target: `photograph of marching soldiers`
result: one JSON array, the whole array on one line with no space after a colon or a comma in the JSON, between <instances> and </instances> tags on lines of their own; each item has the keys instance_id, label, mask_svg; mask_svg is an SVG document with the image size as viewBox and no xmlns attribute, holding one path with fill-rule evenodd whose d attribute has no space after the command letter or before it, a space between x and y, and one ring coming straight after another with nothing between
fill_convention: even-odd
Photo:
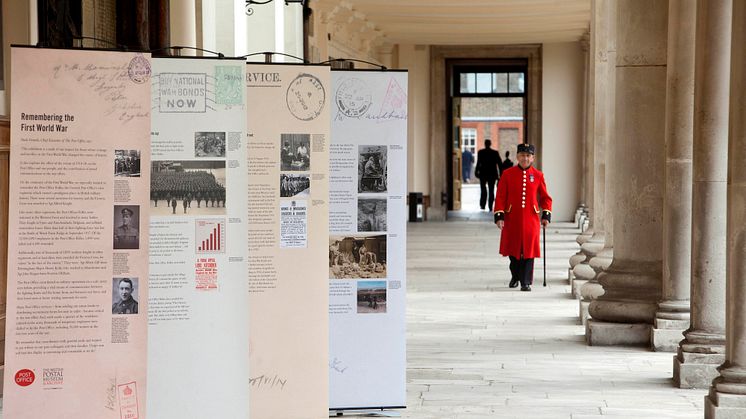
<instances>
[{"instance_id":1,"label":"photograph of marching soldiers","mask_svg":"<svg viewBox=\"0 0 746 419\"><path fill-rule=\"evenodd\" d=\"M370 192L377 193L387 191L387 147L383 145L379 146L359 146L358 183L358 193Z\"/></svg>"},{"instance_id":2,"label":"photograph of marching soldiers","mask_svg":"<svg viewBox=\"0 0 746 419\"><path fill-rule=\"evenodd\" d=\"M281 171L308 171L310 167L310 134L281 134L281 146L280 155L281 163Z\"/></svg>"},{"instance_id":3,"label":"photograph of marching soldiers","mask_svg":"<svg viewBox=\"0 0 746 419\"><path fill-rule=\"evenodd\" d=\"M195 135L195 144L194 142L195 157L199 158L202 157L226 157L226 132L196 132Z\"/></svg>"},{"instance_id":4,"label":"photograph of marching soldiers","mask_svg":"<svg viewBox=\"0 0 746 419\"><path fill-rule=\"evenodd\" d=\"M224 215L226 202L226 176L225 161L152 161L151 166L151 214L156 215Z\"/></svg>"},{"instance_id":5,"label":"photograph of marching soldiers","mask_svg":"<svg viewBox=\"0 0 746 419\"><path fill-rule=\"evenodd\" d=\"M332 279L384 278L386 278L386 234L370 236L330 236L329 243L329 274Z\"/></svg>"},{"instance_id":6,"label":"photograph of marching soldiers","mask_svg":"<svg viewBox=\"0 0 746 419\"><path fill-rule=\"evenodd\" d=\"M140 177L140 159L141 154L139 150L115 150L115 166L114 168L115 176L120 177Z\"/></svg>"},{"instance_id":7,"label":"photograph of marching soldiers","mask_svg":"<svg viewBox=\"0 0 746 419\"><path fill-rule=\"evenodd\" d=\"M383 232L387 231L387 198L366 198L358 197L358 210L357 214L358 220L358 232Z\"/></svg>"},{"instance_id":8,"label":"photograph of marching soldiers","mask_svg":"<svg viewBox=\"0 0 746 419\"><path fill-rule=\"evenodd\" d=\"M293 197L298 196L300 197L309 196L310 192L310 174L280 174L280 197Z\"/></svg>"},{"instance_id":9,"label":"photograph of marching soldiers","mask_svg":"<svg viewBox=\"0 0 746 419\"><path fill-rule=\"evenodd\" d=\"M386 313L386 281L359 281L357 284L357 313Z\"/></svg>"}]
</instances>

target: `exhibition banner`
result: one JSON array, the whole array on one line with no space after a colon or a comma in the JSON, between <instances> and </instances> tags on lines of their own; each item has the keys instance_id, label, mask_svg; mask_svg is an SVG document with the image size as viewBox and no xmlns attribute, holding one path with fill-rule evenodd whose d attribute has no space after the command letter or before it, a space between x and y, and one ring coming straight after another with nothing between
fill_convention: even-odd
<instances>
[{"instance_id":1,"label":"exhibition banner","mask_svg":"<svg viewBox=\"0 0 746 419\"><path fill-rule=\"evenodd\" d=\"M405 407L406 398L406 244L407 110L407 73L400 71L332 71L332 139L330 147L329 238L329 288L330 358L329 362L330 408L338 410L364 408Z\"/></svg>"},{"instance_id":2,"label":"exhibition banner","mask_svg":"<svg viewBox=\"0 0 746 419\"><path fill-rule=\"evenodd\" d=\"M248 64L246 77L249 151L248 230L250 305L250 385L251 417L266 419L297 419L328 417L328 283L327 279L328 215L328 171L330 100L330 67L284 64Z\"/></svg>"},{"instance_id":3,"label":"exhibition banner","mask_svg":"<svg viewBox=\"0 0 746 419\"><path fill-rule=\"evenodd\" d=\"M148 291L148 203L150 148L150 91L151 67L150 54L98 51L64 50L13 47L11 51L12 94L11 99L11 156L8 293L3 409L4 418L46 418L137 419L146 417L146 362Z\"/></svg>"},{"instance_id":4,"label":"exhibition banner","mask_svg":"<svg viewBox=\"0 0 746 419\"><path fill-rule=\"evenodd\" d=\"M200 418L247 418L249 414L249 365L248 360L249 326L249 297L247 277L247 171L245 68L245 60L194 58L153 58L150 184L150 289L148 325L148 411L152 417L161 419Z\"/></svg>"}]
</instances>

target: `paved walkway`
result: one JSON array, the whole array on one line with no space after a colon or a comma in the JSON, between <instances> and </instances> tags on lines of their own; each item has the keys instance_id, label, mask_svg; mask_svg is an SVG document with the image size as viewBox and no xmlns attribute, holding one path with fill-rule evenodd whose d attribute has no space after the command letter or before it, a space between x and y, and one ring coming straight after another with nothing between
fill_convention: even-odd
<instances>
[{"instance_id":1,"label":"paved walkway","mask_svg":"<svg viewBox=\"0 0 746 419\"><path fill-rule=\"evenodd\" d=\"M585 344L582 327L578 321L578 302L570 297L567 276L567 260L578 248L574 240L578 233L575 224L553 223L547 234L548 260L546 289L541 286L542 260L537 258L534 290L529 293L507 288L509 277L507 258L497 258L498 231L489 220L492 215L476 210L457 218L483 221L466 221L410 223L408 231L408 372L408 408L401 413L406 418L460 419L497 418L564 418L579 419L602 418L702 418L704 390L679 390L672 386L672 354L650 352L638 348L590 347Z\"/></svg>"}]
</instances>

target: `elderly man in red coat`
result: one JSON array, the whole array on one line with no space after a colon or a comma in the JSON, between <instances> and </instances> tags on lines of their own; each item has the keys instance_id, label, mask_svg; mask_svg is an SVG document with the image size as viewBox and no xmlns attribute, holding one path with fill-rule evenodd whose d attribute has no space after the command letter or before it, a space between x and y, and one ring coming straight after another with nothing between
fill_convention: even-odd
<instances>
[{"instance_id":1,"label":"elderly man in red coat","mask_svg":"<svg viewBox=\"0 0 746 419\"><path fill-rule=\"evenodd\" d=\"M530 285L533 281L534 258L540 257L540 246L539 242L540 224L543 229L551 220L552 199L548 193L543 173L533 167L535 150L533 145L519 144L517 148L517 159L518 165L505 170L498 185L494 206L494 219L497 226L501 231L500 254L510 257L511 280L509 286L514 289L520 281L522 291L531 291Z\"/></svg>"}]
</instances>

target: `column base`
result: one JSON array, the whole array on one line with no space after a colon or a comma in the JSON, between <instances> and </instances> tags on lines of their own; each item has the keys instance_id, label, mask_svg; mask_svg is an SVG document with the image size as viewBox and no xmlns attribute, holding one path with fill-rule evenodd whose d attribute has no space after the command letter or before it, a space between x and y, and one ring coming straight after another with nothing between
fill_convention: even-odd
<instances>
[{"instance_id":1,"label":"column base","mask_svg":"<svg viewBox=\"0 0 746 419\"><path fill-rule=\"evenodd\" d=\"M604 322L592 319L588 319L586 326L586 341L589 346L649 346L650 342L651 330L652 325L645 323L620 323Z\"/></svg>"},{"instance_id":2,"label":"column base","mask_svg":"<svg viewBox=\"0 0 746 419\"><path fill-rule=\"evenodd\" d=\"M746 418L746 395L724 393L718 392L715 388L711 388L709 393L705 398L705 419L739 419Z\"/></svg>"},{"instance_id":3,"label":"column base","mask_svg":"<svg viewBox=\"0 0 746 419\"><path fill-rule=\"evenodd\" d=\"M673 374L674 385L679 388L690 389L700 389L709 388L715 378L719 376L718 367L725 361L725 357L724 353L700 353L684 352L680 347L677 356L674 357Z\"/></svg>"},{"instance_id":4,"label":"column base","mask_svg":"<svg viewBox=\"0 0 746 419\"><path fill-rule=\"evenodd\" d=\"M579 299L579 317L580 321L583 326L586 326L587 322L590 318L589 312L588 308L590 304L590 301L585 301L581 299L580 301Z\"/></svg>"},{"instance_id":5,"label":"column base","mask_svg":"<svg viewBox=\"0 0 746 419\"><path fill-rule=\"evenodd\" d=\"M683 334L688 328L690 324L690 320L673 320L656 318L652 329L651 342L653 350L657 352L677 352L679 344L684 338Z\"/></svg>"},{"instance_id":6,"label":"column base","mask_svg":"<svg viewBox=\"0 0 746 419\"><path fill-rule=\"evenodd\" d=\"M571 293L574 298L578 299L582 299L581 290L584 284L588 282L587 280L583 280L576 278L572 280L571 285Z\"/></svg>"}]
</instances>

